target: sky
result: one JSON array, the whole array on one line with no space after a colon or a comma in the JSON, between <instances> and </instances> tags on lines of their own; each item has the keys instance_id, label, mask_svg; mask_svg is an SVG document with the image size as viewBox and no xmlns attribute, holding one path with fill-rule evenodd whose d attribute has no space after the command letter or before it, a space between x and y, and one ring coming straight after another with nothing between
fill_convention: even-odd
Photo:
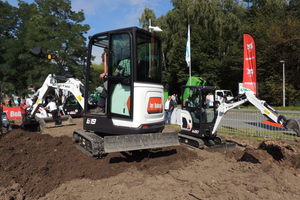
<instances>
[{"instance_id":1,"label":"sky","mask_svg":"<svg viewBox=\"0 0 300 200\"><path fill-rule=\"evenodd\" d=\"M71 0L72 4L72 9L76 11L83 10L85 15L85 20L82 24L89 24L90 26L87 36L93 35L93 34L106 31L133 26L139 26L139 22L138 19L141 15L145 7L153 9L157 17L164 15L172 8L171 0ZM15 7L18 4L17 0L5 0ZM34 0L22 0L28 3L34 2Z\"/></svg>"}]
</instances>

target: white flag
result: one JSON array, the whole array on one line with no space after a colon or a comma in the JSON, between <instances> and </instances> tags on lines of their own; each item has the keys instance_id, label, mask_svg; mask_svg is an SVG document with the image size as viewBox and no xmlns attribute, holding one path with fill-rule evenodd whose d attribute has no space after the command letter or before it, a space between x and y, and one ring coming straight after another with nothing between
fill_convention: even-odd
<instances>
[{"instance_id":1,"label":"white flag","mask_svg":"<svg viewBox=\"0 0 300 200\"><path fill-rule=\"evenodd\" d=\"M188 67L191 67L191 61L190 46L190 25L188 25L188 34L187 38L186 51L186 57L185 57L187 64Z\"/></svg>"}]
</instances>

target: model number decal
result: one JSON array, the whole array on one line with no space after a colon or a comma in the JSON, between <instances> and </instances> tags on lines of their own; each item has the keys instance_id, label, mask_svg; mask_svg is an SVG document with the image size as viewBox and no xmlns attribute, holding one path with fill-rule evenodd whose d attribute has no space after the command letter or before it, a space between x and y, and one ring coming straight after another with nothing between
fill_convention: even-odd
<instances>
[{"instance_id":1,"label":"model number decal","mask_svg":"<svg viewBox=\"0 0 300 200\"><path fill-rule=\"evenodd\" d=\"M194 129L193 128L192 133L194 133L198 134L199 132L199 130Z\"/></svg>"},{"instance_id":2,"label":"model number decal","mask_svg":"<svg viewBox=\"0 0 300 200\"><path fill-rule=\"evenodd\" d=\"M92 124L92 125L96 124L96 119L91 118L87 118L86 123L87 124Z\"/></svg>"}]
</instances>

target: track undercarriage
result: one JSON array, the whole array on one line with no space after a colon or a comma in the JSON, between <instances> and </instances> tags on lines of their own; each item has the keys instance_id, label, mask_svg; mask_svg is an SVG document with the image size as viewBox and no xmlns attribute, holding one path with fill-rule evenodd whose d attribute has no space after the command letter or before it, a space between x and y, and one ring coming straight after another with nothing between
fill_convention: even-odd
<instances>
[{"instance_id":1,"label":"track undercarriage","mask_svg":"<svg viewBox=\"0 0 300 200\"><path fill-rule=\"evenodd\" d=\"M230 149L235 148L236 144L230 141L228 141L222 136L218 136L218 135L213 138L201 138L189 135L183 134L184 133L179 133L178 135L180 144L184 144L195 148L201 149L203 149L206 147L211 148L226 149Z\"/></svg>"}]
</instances>

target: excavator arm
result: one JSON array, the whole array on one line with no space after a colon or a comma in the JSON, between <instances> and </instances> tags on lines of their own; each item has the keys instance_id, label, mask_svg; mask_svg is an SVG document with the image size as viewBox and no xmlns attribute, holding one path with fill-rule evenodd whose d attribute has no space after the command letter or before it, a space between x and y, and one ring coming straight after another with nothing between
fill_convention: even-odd
<instances>
[{"instance_id":1,"label":"excavator arm","mask_svg":"<svg viewBox=\"0 0 300 200\"><path fill-rule=\"evenodd\" d=\"M252 92L247 91L247 92L229 102L222 103L218 108L218 113L216 121L213 129L212 134L215 135L218 127L222 119L226 113L228 111L238 106L243 104L248 101L258 109L261 113L262 114L270 120L275 123L281 124L284 128L289 129L290 129L296 132L298 137L300 137L300 123L297 121L293 119L286 119L283 115L279 115L275 110L264 101L263 100L259 100Z\"/></svg>"},{"instance_id":2,"label":"excavator arm","mask_svg":"<svg viewBox=\"0 0 300 200\"><path fill-rule=\"evenodd\" d=\"M29 117L34 117L38 109L40 104L41 104L43 99L47 93L51 88L62 90L65 90L71 92L75 97L79 103L82 108L84 109L84 96L83 98L84 91L84 87L82 83L78 80L74 78L66 78L66 82L62 83L58 83L57 79L60 78L53 74L49 74L45 80L42 86L37 92L34 96L37 96L37 100L35 102L32 106Z\"/></svg>"},{"instance_id":3,"label":"excavator arm","mask_svg":"<svg viewBox=\"0 0 300 200\"><path fill-rule=\"evenodd\" d=\"M37 96L37 99L33 105L32 105L30 109L30 113L29 117L31 118L34 117L38 109L40 104L41 104L43 99L51 87L53 88L54 84L55 86L57 82L55 78L54 79L52 74L49 74L45 80L41 88L39 88L37 92L36 92L34 96Z\"/></svg>"}]
</instances>

